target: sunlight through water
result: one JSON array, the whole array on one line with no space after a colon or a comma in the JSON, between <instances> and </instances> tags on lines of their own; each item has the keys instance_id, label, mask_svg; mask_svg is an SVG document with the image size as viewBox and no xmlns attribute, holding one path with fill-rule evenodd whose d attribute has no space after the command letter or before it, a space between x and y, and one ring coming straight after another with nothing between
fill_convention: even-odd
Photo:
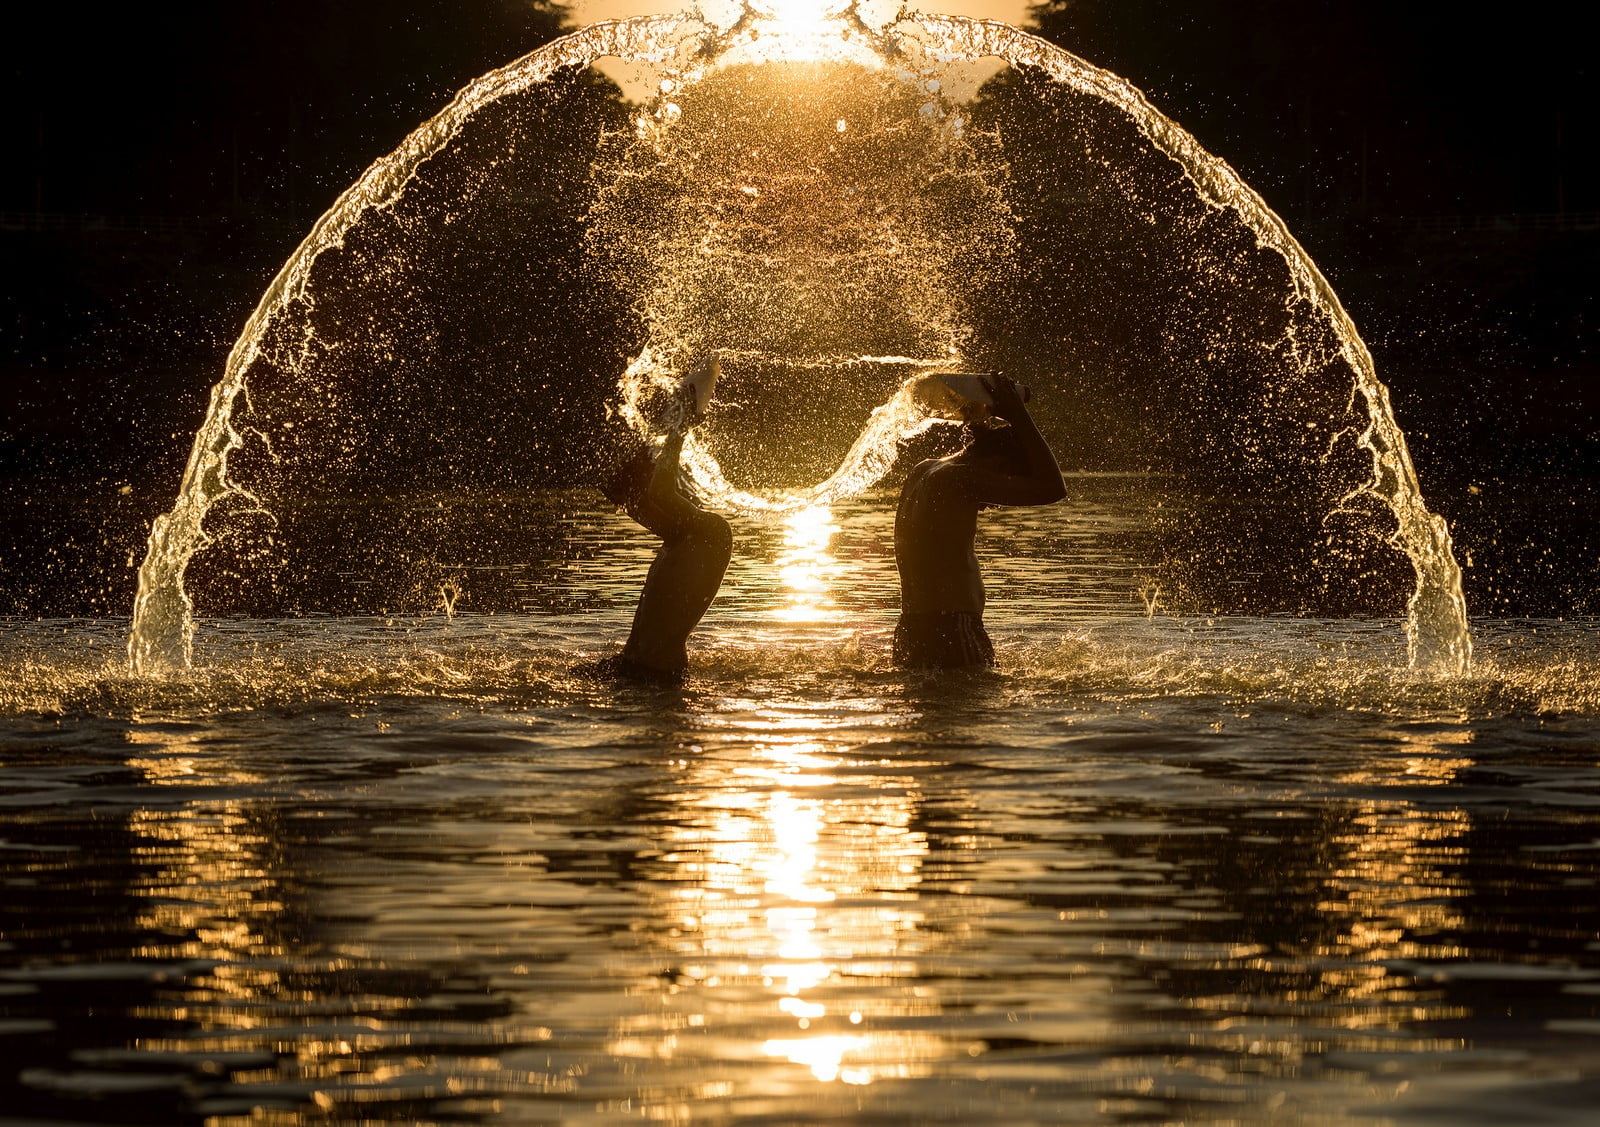
<instances>
[{"instance_id":1,"label":"sunlight through water","mask_svg":"<svg viewBox=\"0 0 1600 1127\"><path fill-rule=\"evenodd\" d=\"M1303 568L1285 582L1313 590L1330 567L1358 594L1375 574L1408 569L1404 628L1412 666L1453 676L1470 670L1471 641L1450 530L1426 505L1407 444L1367 349L1327 280L1263 198L1122 78L1009 25L837 0L753 1L587 27L478 78L359 178L314 225L268 287L227 359L170 510L152 522L127 646L131 669L142 675L187 667L193 656L194 605L184 577L196 553L221 551L234 531L211 511L220 502L241 531L236 576L283 564L293 505L335 489L321 471L371 475L349 487L382 492L408 451L445 436L420 430L367 443L378 423L344 404L391 390L400 404L438 399L442 417L466 417L441 340L391 340L460 296L431 273L458 260L450 231L499 231L497 206L523 198L493 178L542 145L526 122L498 137L490 126L529 100L531 122L559 121L597 59L617 58L653 71L657 97L628 111L631 128L586 130L587 175L567 176L574 227L558 227L545 207L520 237L535 244L560 234L574 261L560 297L603 290L629 328L626 370L567 372L577 388L517 384L513 415L526 421L525 402L557 401L516 436L526 458L572 449L568 464L543 467L551 482L573 483L608 426L648 430L658 400L711 348L729 356L715 403L684 454L689 473L707 505L743 515L803 510L856 497L885 478L906 444L926 434L931 416L906 390L914 376L1029 354L1044 422L1089 441L1102 425L1128 426L1119 455L1150 471L1143 426L1153 440L1182 434L1195 397L1184 382L1204 375L1217 391L1205 432L1164 455L1224 497L1246 484L1303 501ZM1091 426L1072 416L1082 397L1127 376L1116 341L1092 341L1097 319L1061 325L1067 339L1042 341L1040 323L1074 306L1053 289L1088 251L1175 272L1144 287L1154 306L1125 331L1172 344L1185 293L1216 295L1218 308L1163 392L1124 412L1090 400ZM495 482L501 448L471 439L439 463L476 489ZM1107 226L1099 218L1160 246L1050 247L1027 241L1048 228L1086 237ZM1205 575L1230 563L1224 552L1194 567L1181 586L1251 593L1264 569L1244 560L1239 577ZM969 104L953 100L945 83L955 69L997 60L1011 69ZM1232 293L1265 288L1268 296L1235 330ZM473 329L466 340L525 338L541 319L530 314L527 327ZM1267 555L1277 527L1254 526L1240 542ZM394 553L370 547L361 566L389 570ZM1106 138L1079 139L1076 121L1103 121ZM494 373L509 363L487 353L466 367ZM794 614L827 614L826 603L793 599ZM1237 612L1202 590L1194 607ZM1013 190L1031 160L1040 186ZM481 301L459 315L470 328L485 311ZM1001 101L1013 116L977 125ZM1025 222L1027 208L1068 207ZM419 293L428 316L404 316ZM1225 359L1248 353L1239 379ZM1190 543L1164 557L1181 565Z\"/></svg>"},{"instance_id":2,"label":"sunlight through water","mask_svg":"<svg viewBox=\"0 0 1600 1127\"><path fill-rule=\"evenodd\" d=\"M750 10L760 16L769 34L778 40L779 45L770 57L797 60L815 60L826 56L832 50L838 34L828 25L851 7L850 0L750 0Z\"/></svg>"}]
</instances>

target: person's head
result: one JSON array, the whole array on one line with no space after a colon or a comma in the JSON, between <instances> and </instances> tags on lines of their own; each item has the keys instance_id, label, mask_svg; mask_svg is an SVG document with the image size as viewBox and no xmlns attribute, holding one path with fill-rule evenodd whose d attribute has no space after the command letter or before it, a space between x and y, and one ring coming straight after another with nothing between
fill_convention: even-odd
<instances>
[{"instance_id":1,"label":"person's head","mask_svg":"<svg viewBox=\"0 0 1600 1127\"><path fill-rule=\"evenodd\" d=\"M966 424L963 429L965 445L961 453L962 460L992 462L1005 472L1023 473L1028 465L1027 455L1015 430L1011 425L992 419Z\"/></svg>"}]
</instances>

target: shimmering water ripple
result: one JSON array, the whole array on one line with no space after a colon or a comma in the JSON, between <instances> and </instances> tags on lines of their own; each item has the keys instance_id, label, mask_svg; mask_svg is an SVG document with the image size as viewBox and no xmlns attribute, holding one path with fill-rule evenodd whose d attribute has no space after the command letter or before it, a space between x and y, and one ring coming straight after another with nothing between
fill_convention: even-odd
<instances>
[{"instance_id":1,"label":"shimmering water ripple","mask_svg":"<svg viewBox=\"0 0 1600 1127\"><path fill-rule=\"evenodd\" d=\"M886 664L894 585L881 505L744 531L765 555L743 555L694 650L694 678L680 691L617 689L568 675L575 659L615 648L651 545L595 525L612 577L581 609L202 622L194 670L160 681L125 675L118 622L7 622L0 630L0 1038L6 1114L30 1122L951 1122L1588 1122L1600 1067L1599 656L1591 626L1549 620L1482 624L1475 674L1445 681L1399 672L1393 621L1174 618L1138 599L1138 580L1094 534L1061 553L1056 524L996 513L991 538L1009 549L988 571L1001 674L906 678Z\"/></svg>"}]
</instances>

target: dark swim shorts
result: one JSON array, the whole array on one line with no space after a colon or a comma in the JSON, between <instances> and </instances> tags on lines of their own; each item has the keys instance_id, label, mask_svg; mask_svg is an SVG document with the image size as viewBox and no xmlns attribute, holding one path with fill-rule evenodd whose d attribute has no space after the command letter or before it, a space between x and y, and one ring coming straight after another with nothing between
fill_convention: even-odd
<instances>
[{"instance_id":1,"label":"dark swim shorts","mask_svg":"<svg viewBox=\"0 0 1600 1127\"><path fill-rule=\"evenodd\" d=\"M993 645L983 626L981 615L973 612L902 612L895 628L892 656L897 666L908 669L930 669L988 668L995 665Z\"/></svg>"}]
</instances>

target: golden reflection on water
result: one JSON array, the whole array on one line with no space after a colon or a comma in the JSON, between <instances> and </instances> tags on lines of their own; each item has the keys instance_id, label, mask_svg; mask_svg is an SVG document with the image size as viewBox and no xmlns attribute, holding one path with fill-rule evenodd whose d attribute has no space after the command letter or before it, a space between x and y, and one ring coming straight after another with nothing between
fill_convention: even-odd
<instances>
[{"instance_id":1,"label":"golden reflection on water","mask_svg":"<svg viewBox=\"0 0 1600 1127\"><path fill-rule=\"evenodd\" d=\"M1473 957L1465 867L1475 815L1444 800L1439 787L1471 782L1473 732L1446 724L1395 724L1330 775L1345 796L1336 808L1303 811L1316 824L1283 859L1297 871L1290 904L1316 905L1315 918L1282 945L1191 943L1175 929L1170 957L1146 930L1162 917L1132 909L1133 939L1095 917L1098 887L1119 895L1143 869L1091 839L1093 829L1042 816L1013 790L987 795L926 767L943 762L934 751L907 752L896 730L919 706L854 685L849 694L718 696L694 731L694 752L653 778L645 819L628 823L645 877L628 881L626 912L627 945L589 964L600 969L577 1008L586 1039L596 1030L624 1076L650 1071L639 1100L651 1116L689 1122L699 1099L783 1099L808 1090L818 1100L852 1103L890 1079L987 1076L982 1070L1024 1068L1004 1045L1013 1010L1027 1020L1026 1037L1073 1047L1181 1035L1196 1044L1296 1068L1333 1040L1345 1051L1455 1053L1468 1042L1417 1030L1473 1016L1461 997L1429 976L1431 966ZM141 960L215 963L173 970L177 984L137 1015L189 1026L137 1042L148 1053L250 1049L275 1037L276 1063L233 1076L235 1085L298 1083L322 1107L421 1084L504 1083L513 1070L492 1051L449 1059L394 1055L410 1038L408 1011L450 995L360 997L360 1010L394 1009L396 1024L354 1028L321 1019L344 985L307 973L342 973L349 946L329 945L312 961L295 917L296 870L283 858L284 820L236 787L273 781L216 753L217 731L134 727L126 760L162 800L129 811ZM556 915L489 916L529 875L504 859L543 848L548 828L442 819L423 828L413 877L385 873L364 908L400 966L421 951L501 951L516 919L532 935ZM1274 981L1276 1011L1265 1020L1234 987L1185 996L1175 1017L1118 1011L1117 972L1136 981L1148 959L1219 972L1256 972ZM447 857L491 857L443 893L406 883ZM514 1019L463 1014L454 1031L497 1038ZM996 1000L957 980L965 967L999 968ZM968 882L951 882L953 849L988 854ZM525 1083L578 1086L580 1075L551 1064ZM984 919L983 896L1018 889L999 922ZM970 833L952 833L944 810L970 804ZM795 522L826 548L830 516ZM504 988L542 1018L550 999ZM435 930L417 932L412 919L445 908ZM1025 889L1067 900L1039 913ZM547 876L529 902L545 905L555 878ZM1084 925L1047 933L1078 910ZM596 998L620 981L624 996ZM307 977L283 975L290 961Z\"/></svg>"},{"instance_id":2,"label":"golden reflection on water","mask_svg":"<svg viewBox=\"0 0 1600 1127\"><path fill-rule=\"evenodd\" d=\"M783 548L776 562L784 600L771 614L780 621L792 623L822 623L838 621L843 615L832 593L843 571L841 563L830 551L830 543L840 529L827 506L812 506L786 515Z\"/></svg>"},{"instance_id":3,"label":"golden reflection on water","mask_svg":"<svg viewBox=\"0 0 1600 1127\"><path fill-rule=\"evenodd\" d=\"M1330 839L1334 859L1327 874L1330 910L1344 923L1315 953L1330 960L1324 983L1346 1001L1389 1002L1353 1009L1343 1023L1351 1027L1397 1029L1411 1022L1464 1016L1465 1009L1438 1005L1424 991L1398 991L1391 961L1441 961L1466 957L1467 949L1455 943L1432 941L1434 937L1461 934L1468 926L1459 906L1465 891L1460 873L1473 818L1464 810L1386 798L1358 802L1351 807L1348 829ZM1378 757L1341 775L1341 782L1354 787L1439 787L1449 785L1474 762L1470 755L1471 731L1459 728L1414 730L1405 727L1394 734L1401 754Z\"/></svg>"},{"instance_id":4,"label":"golden reflection on water","mask_svg":"<svg viewBox=\"0 0 1600 1127\"><path fill-rule=\"evenodd\" d=\"M815 717L808 732L788 732L804 718L792 716L750 730L751 741L708 753L691 765L683 796L690 809L664 829L669 859L677 871L661 915L677 925L671 935L688 988L676 1000L699 1011L679 1018L688 1027L722 1026L749 1040L735 1055L797 1064L817 1081L864 1085L880 1078L925 1075L932 1060L949 1055L944 1039L914 1032L873 1028L877 1020L938 1012L938 1001L907 988L915 962L933 940L916 895L929 842L912 823L920 798L905 775L875 776L872 763L815 740ZM692 1050L674 1037L649 1046L635 1032L612 1051L672 1056Z\"/></svg>"},{"instance_id":5,"label":"golden reflection on water","mask_svg":"<svg viewBox=\"0 0 1600 1127\"><path fill-rule=\"evenodd\" d=\"M229 797L166 806L154 805L130 811L126 829L138 842L131 850L144 871L132 891L140 900L133 927L140 934L171 937L166 943L142 945L132 954L141 959L215 961L204 980L203 1000L192 994L185 1004L159 1008L146 1016L222 1022L234 1028L249 1028L251 1005L277 974L258 969L257 961L285 955L285 945L270 932L282 908L271 839L251 803ZM205 733L134 727L125 736L138 751L125 761L152 787L259 783L262 776L202 754ZM169 1042L159 1039L143 1043L145 1048L163 1049Z\"/></svg>"}]
</instances>

